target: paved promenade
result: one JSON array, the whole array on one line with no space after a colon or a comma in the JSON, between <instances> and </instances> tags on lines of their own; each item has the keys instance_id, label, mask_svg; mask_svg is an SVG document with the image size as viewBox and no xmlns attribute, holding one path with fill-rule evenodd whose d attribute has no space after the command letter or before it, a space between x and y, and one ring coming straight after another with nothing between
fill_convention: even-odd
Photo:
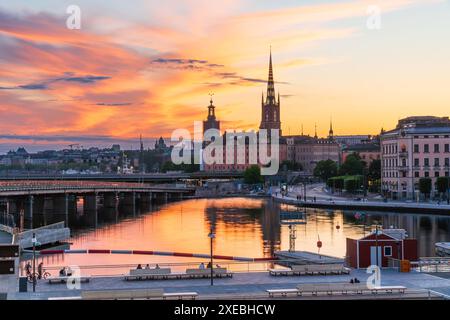
<instances>
[{"instance_id":1,"label":"paved promenade","mask_svg":"<svg viewBox=\"0 0 450 320\"><path fill-rule=\"evenodd\" d=\"M90 283L80 285L82 290L131 289L156 288L163 288L165 292L197 291L200 299L221 298L225 299L248 298L267 298L266 289L278 289L293 288L302 283L318 283L349 282L351 278L357 277L363 283L370 275L361 270L354 270L350 275L328 276L310 276L276 277L271 276L266 272L244 273L236 273L232 279L215 279L214 286L210 286L210 279L151 281L124 281L122 277L105 277L93 278ZM432 290L443 293L450 293L450 280L422 273L401 273L391 270L382 270L382 285L402 285L413 291L424 290ZM46 299L50 297L79 296L81 290L68 290L65 284L49 284L43 280L38 282L36 294L28 293L9 294L8 299ZM31 291L31 284L27 290ZM423 294L428 294L424 291Z\"/></svg>"},{"instance_id":2,"label":"paved promenade","mask_svg":"<svg viewBox=\"0 0 450 320\"><path fill-rule=\"evenodd\" d=\"M450 206L445 203L438 204L436 203L425 203L407 202L393 201L385 202L377 200L359 201L349 199L333 197L328 197L328 200L325 196L317 197L315 202L312 197L308 195L308 201L298 200L296 195L302 195L291 192L286 196L283 196L278 192L271 195L275 200L283 203L300 205L308 207L323 208L350 209L358 210L389 211L415 213L430 213L450 215Z\"/></svg>"}]
</instances>

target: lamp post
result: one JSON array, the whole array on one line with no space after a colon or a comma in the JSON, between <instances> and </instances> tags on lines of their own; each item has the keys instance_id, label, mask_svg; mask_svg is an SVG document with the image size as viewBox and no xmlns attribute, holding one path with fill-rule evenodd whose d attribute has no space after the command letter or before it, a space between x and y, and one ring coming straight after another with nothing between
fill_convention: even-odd
<instances>
[{"instance_id":1,"label":"lamp post","mask_svg":"<svg viewBox=\"0 0 450 320\"><path fill-rule=\"evenodd\" d=\"M376 232L375 236L376 242L376 264L378 268L379 266L378 251L379 250L378 247L378 222L376 225Z\"/></svg>"},{"instance_id":2,"label":"lamp post","mask_svg":"<svg viewBox=\"0 0 450 320\"><path fill-rule=\"evenodd\" d=\"M36 278L35 273L36 275L35 268L36 264L35 262L36 256L36 252L35 247L36 249L37 240L34 232L33 234L32 240L33 248L33 272L32 276L33 282L33 292L35 292L36 284Z\"/></svg>"},{"instance_id":3,"label":"lamp post","mask_svg":"<svg viewBox=\"0 0 450 320\"><path fill-rule=\"evenodd\" d=\"M448 163L447 166L447 204L450 204L450 163Z\"/></svg>"},{"instance_id":4,"label":"lamp post","mask_svg":"<svg viewBox=\"0 0 450 320\"><path fill-rule=\"evenodd\" d=\"M213 240L215 237L215 233L214 235L213 230L211 227L211 230L208 236L210 239L210 262L211 266L210 270L211 274L211 286L213 286Z\"/></svg>"}]
</instances>

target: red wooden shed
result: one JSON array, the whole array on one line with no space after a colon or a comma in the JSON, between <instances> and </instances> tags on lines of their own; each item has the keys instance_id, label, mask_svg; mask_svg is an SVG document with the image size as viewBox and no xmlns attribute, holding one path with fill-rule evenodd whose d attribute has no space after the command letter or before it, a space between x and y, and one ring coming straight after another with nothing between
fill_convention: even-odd
<instances>
[{"instance_id":1,"label":"red wooden shed","mask_svg":"<svg viewBox=\"0 0 450 320\"><path fill-rule=\"evenodd\" d=\"M386 229L376 231L360 239L353 239L347 238L347 255L347 261L350 266L354 268L366 268L372 265L377 265L381 267L389 267L388 260L390 258L413 261L418 259L417 246L417 239L406 239L406 231L402 229Z\"/></svg>"}]
</instances>

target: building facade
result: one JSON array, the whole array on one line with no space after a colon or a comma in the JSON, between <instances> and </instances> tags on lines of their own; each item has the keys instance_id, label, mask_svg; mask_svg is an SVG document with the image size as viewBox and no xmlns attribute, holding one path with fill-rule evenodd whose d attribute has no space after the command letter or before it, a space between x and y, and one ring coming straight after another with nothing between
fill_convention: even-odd
<instances>
[{"instance_id":1,"label":"building facade","mask_svg":"<svg viewBox=\"0 0 450 320\"><path fill-rule=\"evenodd\" d=\"M342 147L342 162L345 162L346 158L351 154L355 153L359 155L362 161L364 161L368 166L375 160L381 160L381 154L380 145L377 143L365 143L361 144L358 144L347 146Z\"/></svg>"},{"instance_id":2,"label":"building facade","mask_svg":"<svg viewBox=\"0 0 450 320\"><path fill-rule=\"evenodd\" d=\"M424 117L410 117L400 120L396 128L390 131L384 132L381 136L382 184L382 191L388 197L395 199L405 199L416 200L419 196L419 180L422 178L431 178L432 182L432 187L431 196L433 197L436 193L436 189L435 184L438 177L449 176L450 148L450 121L448 117L435 117L428 116Z\"/></svg>"},{"instance_id":3,"label":"building facade","mask_svg":"<svg viewBox=\"0 0 450 320\"><path fill-rule=\"evenodd\" d=\"M300 136L288 136L284 137L286 144L286 157L288 161L292 161L301 164L305 172L312 173L317 163L321 161L332 160L339 163L340 153L339 145L334 140L332 137L328 138L322 138L306 136L298 135Z\"/></svg>"}]
</instances>

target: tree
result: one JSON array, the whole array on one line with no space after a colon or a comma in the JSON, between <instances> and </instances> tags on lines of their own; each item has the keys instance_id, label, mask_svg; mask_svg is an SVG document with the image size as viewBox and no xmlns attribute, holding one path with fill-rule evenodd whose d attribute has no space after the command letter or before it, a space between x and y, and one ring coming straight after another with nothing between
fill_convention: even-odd
<instances>
[{"instance_id":1,"label":"tree","mask_svg":"<svg viewBox=\"0 0 450 320\"><path fill-rule=\"evenodd\" d=\"M303 167L301 163L296 163L298 162L288 160L284 160L281 164L281 168L284 170L297 171L303 171Z\"/></svg>"},{"instance_id":2,"label":"tree","mask_svg":"<svg viewBox=\"0 0 450 320\"><path fill-rule=\"evenodd\" d=\"M379 159L375 159L377 160L374 160L370 163L368 171L368 177L371 181L375 181L381 179L381 160Z\"/></svg>"},{"instance_id":3,"label":"tree","mask_svg":"<svg viewBox=\"0 0 450 320\"><path fill-rule=\"evenodd\" d=\"M344 189L344 177L333 177L329 179L328 179L327 183L328 187L332 188L334 192L336 190L340 190Z\"/></svg>"},{"instance_id":4,"label":"tree","mask_svg":"<svg viewBox=\"0 0 450 320\"><path fill-rule=\"evenodd\" d=\"M362 176L347 176L349 177L345 177L344 184L345 188L348 193L353 193L359 189L361 189L360 188L362 184Z\"/></svg>"},{"instance_id":5,"label":"tree","mask_svg":"<svg viewBox=\"0 0 450 320\"><path fill-rule=\"evenodd\" d=\"M263 181L263 179L261 175L261 171L258 165L253 165L244 171L244 182L247 184L255 184L262 183Z\"/></svg>"},{"instance_id":6,"label":"tree","mask_svg":"<svg viewBox=\"0 0 450 320\"><path fill-rule=\"evenodd\" d=\"M314 176L318 177L325 181L327 181L332 177L336 176L338 172L338 168L336 162L335 162L331 160L326 160L324 161L319 161L316 165L313 172Z\"/></svg>"},{"instance_id":7,"label":"tree","mask_svg":"<svg viewBox=\"0 0 450 320\"><path fill-rule=\"evenodd\" d=\"M421 178L419 181L419 189L421 193L425 195L426 198L430 195L432 187L432 182L431 178Z\"/></svg>"},{"instance_id":8,"label":"tree","mask_svg":"<svg viewBox=\"0 0 450 320\"><path fill-rule=\"evenodd\" d=\"M436 182L436 188L439 193L446 193L448 188L449 188L450 178L448 177L439 177Z\"/></svg>"},{"instance_id":9,"label":"tree","mask_svg":"<svg viewBox=\"0 0 450 320\"><path fill-rule=\"evenodd\" d=\"M360 156L356 153L355 153L348 155L345 161L341 166L339 169L339 174L342 175L363 175L366 164L365 162L361 160Z\"/></svg>"}]
</instances>

